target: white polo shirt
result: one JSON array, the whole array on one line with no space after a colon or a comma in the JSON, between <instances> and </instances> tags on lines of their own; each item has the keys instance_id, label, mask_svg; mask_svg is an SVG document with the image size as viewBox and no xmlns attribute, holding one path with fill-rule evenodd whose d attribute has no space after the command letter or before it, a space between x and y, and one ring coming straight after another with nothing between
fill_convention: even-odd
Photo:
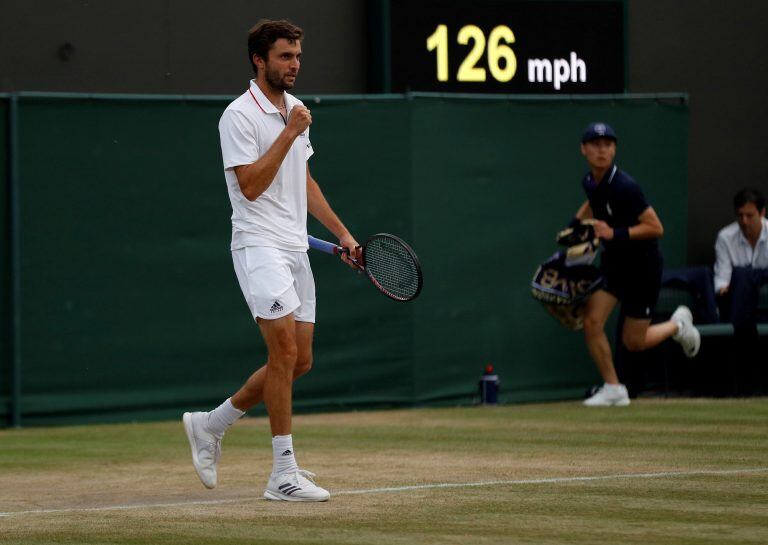
<instances>
[{"instance_id":1,"label":"white polo shirt","mask_svg":"<svg viewBox=\"0 0 768 545\"><path fill-rule=\"evenodd\" d=\"M254 201L250 201L242 194L234 171L234 167L253 163L269 150L287 124L277 109L265 96L252 79L249 89L228 106L220 119L219 126L223 163L227 188L232 208L232 250L250 246L266 246L292 251L304 251L308 249L306 224L307 214L307 161L313 152L308 129L295 139L272 184ZM287 93L283 93L289 117L293 107L304 103Z\"/></svg>"},{"instance_id":2,"label":"white polo shirt","mask_svg":"<svg viewBox=\"0 0 768 545\"><path fill-rule=\"evenodd\" d=\"M768 220L763 217L761 233L754 250L739 227L738 222L733 222L719 231L715 245L716 255L716 262L714 268L714 283L716 291L730 284L732 268L739 266L751 266L755 268L768 269Z\"/></svg>"}]
</instances>

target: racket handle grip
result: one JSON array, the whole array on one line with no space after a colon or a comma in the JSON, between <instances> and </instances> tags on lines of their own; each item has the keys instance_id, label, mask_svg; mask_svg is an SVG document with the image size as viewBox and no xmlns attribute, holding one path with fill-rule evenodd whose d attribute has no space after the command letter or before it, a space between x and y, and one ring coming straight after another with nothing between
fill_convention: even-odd
<instances>
[{"instance_id":1,"label":"racket handle grip","mask_svg":"<svg viewBox=\"0 0 768 545\"><path fill-rule=\"evenodd\" d=\"M330 254L337 254L341 251L341 247L329 242L316 238L312 236L308 236L308 243L310 248Z\"/></svg>"}]
</instances>

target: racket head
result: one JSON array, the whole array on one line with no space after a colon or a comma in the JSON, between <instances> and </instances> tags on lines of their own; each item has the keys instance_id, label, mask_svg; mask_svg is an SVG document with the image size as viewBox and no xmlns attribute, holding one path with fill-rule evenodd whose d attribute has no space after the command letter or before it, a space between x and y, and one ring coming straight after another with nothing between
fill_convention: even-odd
<instances>
[{"instance_id":1,"label":"racket head","mask_svg":"<svg viewBox=\"0 0 768 545\"><path fill-rule=\"evenodd\" d=\"M421 291L423 284L423 276L420 263L415 253L408 244L398 237L387 233L379 233L370 237L363 246L362 253L362 263L366 274L379 291L392 299L403 302L411 301L417 297Z\"/></svg>"}]
</instances>

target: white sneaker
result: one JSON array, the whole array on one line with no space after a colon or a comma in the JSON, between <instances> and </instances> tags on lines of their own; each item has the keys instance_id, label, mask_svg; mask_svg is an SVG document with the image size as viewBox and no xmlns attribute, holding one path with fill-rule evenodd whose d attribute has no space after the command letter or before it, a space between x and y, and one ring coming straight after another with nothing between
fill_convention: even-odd
<instances>
[{"instance_id":1,"label":"white sneaker","mask_svg":"<svg viewBox=\"0 0 768 545\"><path fill-rule=\"evenodd\" d=\"M678 331L672 338L679 343L680 343L686 356L691 359L696 356L700 348L701 339L699 330L694 326L692 314L689 308L685 306L679 306L672 315L670 319L678 323L679 327Z\"/></svg>"},{"instance_id":2,"label":"white sneaker","mask_svg":"<svg viewBox=\"0 0 768 545\"><path fill-rule=\"evenodd\" d=\"M270 477L267 487L264 493L265 498L271 500L319 502L326 501L331 497L328 491L315 485L313 478L315 474L308 471L299 469L299 470L292 472Z\"/></svg>"},{"instance_id":3,"label":"white sneaker","mask_svg":"<svg viewBox=\"0 0 768 545\"><path fill-rule=\"evenodd\" d=\"M630 402L627 389L624 384L604 384L596 393L583 402L584 406L595 407L618 406L628 406Z\"/></svg>"},{"instance_id":4,"label":"white sneaker","mask_svg":"<svg viewBox=\"0 0 768 545\"><path fill-rule=\"evenodd\" d=\"M216 485L217 481L216 466L221 456L221 439L216 437L208 431L206 425L208 413L204 412L186 412L183 416L184 425L191 449L193 464L201 481L206 488L213 489Z\"/></svg>"}]
</instances>

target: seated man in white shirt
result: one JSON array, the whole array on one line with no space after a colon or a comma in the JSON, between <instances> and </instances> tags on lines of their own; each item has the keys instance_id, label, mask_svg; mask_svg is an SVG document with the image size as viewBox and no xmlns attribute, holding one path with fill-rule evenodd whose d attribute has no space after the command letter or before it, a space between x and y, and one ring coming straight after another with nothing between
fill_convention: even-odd
<instances>
[{"instance_id":1,"label":"seated man in white shirt","mask_svg":"<svg viewBox=\"0 0 768 545\"><path fill-rule=\"evenodd\" d=\"M755 188L745 188L738 192L734 198L734 207L737 217L736 221L720 230L715 244L716 260L714 271L714 288L724 307L730 308L730 320L733 324L737 335L742 332L756 337L756 320L758 293L761 285L768 280L768 221L765 217L766 210L764 196Z\"/></svg>"}]
</instances>

